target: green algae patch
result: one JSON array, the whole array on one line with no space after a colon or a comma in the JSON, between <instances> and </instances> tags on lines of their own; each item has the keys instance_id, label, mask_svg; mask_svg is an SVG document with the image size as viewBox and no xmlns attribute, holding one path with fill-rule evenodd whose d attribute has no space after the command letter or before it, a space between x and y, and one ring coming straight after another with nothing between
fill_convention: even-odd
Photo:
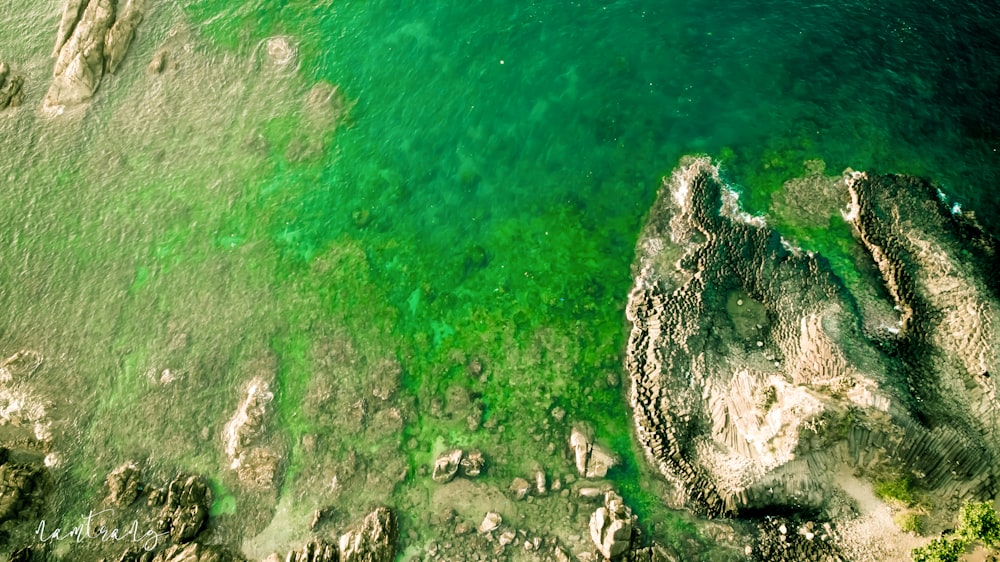
<instances>
[{"instance_id":1,"label":"green algae patch","mask_svg":"<svg viewBox=\"0 0 1000 562\"><path fill-rule=\"evenodd\" d=\"M224 515L235 515L237 508L237 501L235 496L218 480L209 477L208 481L212 494L212 505L210 506L209 515L213 517Z\"/></svg>"}]
</instances>

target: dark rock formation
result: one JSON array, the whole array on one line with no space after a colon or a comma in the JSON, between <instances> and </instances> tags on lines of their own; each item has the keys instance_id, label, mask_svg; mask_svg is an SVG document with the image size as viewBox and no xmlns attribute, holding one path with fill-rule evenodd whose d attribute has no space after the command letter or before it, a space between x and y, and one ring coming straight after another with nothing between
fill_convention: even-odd
<instances>
[{"instance_id":1,"label":"dark rock formation","mask_svg":"<svg viewBox=\"0 0 1000 562\"><path fill-rule=\"evenodd\" d=\"M64 8L53 53L56 60L53 71L54 78L44 101L44 107L52 109L80 104L90 99L98 88L105 73L115 73L133 40L135 29L142 18L141 0L69 0Z\"/></svg>"},{"instance_id":2,"label":"dark rock formation","mask_svg":"<svg viewBox=\"0 0 1000 562\"><path fill-rule=\"evenodd\" d=\"M996 370L996 301L988 272L995 271L994 245L971 221L951 215L925 183L895 177L870 179L860 174L849 179L854 223L901 315L901 326L883 329L887 337L898 329L902 354L892 355L868 339L859 322L860 310L872 303L858 302L832 273L824 259L791 246L760 219L744 214L708 159L687 160L664 184L640 237L627 315L633 325L625 365L631 379L630 396L638 437L660 472L677 484L676 504L686 503L709 515L770 510L821 511L838 488L838 468L871 473L897 471L947 503L991 495L995 489L996 405L990 372Z\"/></svg>"},{"instance_id":3,"label":"dark rock formation","mask_svg":"<svg viewBox=\"0 0 1000 562\"><path fill-rule=\"evenodd\" d=\"M0 62L0 110L20 105L21 101L21 91L24 80L22 76L12 74L8 65L4 62Z\"/></svg>"},{"instance_id":4,"label":"dark rock formation","mask_svg":"<svg viewBox=\"0 0 1000 562\"><path fill-rule=\"evenodd\" d=\"M166 501L160 512L156 527L159 532L169 533L171 540L176 543L185 543L193 540L204 527L211 504L211 493L205 480L199 476L178 475L168 486Z\"/></svg>"},{"instance_id":5,"label":"dark rock formation","mask_svg":"<svg viewBox=\"0 0 1000 562\"><path fill-rule=\"evenodd\" d=\"M0 497L0 523L28 516L38 504L47 490L47 484L46 473L43 467L33 464L14 462L9 459L8 450L0 448Z\"/></svg>"},{"instance_id":6,"label":"dark rock formation","mask_svg":"<svg viewBox=\"0 0 1000 562\"><path fill-rule=\"evenodd\" d=\"M764 519L758 526L758 533L752 553L754 559L763 562L839 562L844 559L833 541L816 536L810 529L812 524L799 525L788 519L777 517Z\"/></svg>"}]
</instances>

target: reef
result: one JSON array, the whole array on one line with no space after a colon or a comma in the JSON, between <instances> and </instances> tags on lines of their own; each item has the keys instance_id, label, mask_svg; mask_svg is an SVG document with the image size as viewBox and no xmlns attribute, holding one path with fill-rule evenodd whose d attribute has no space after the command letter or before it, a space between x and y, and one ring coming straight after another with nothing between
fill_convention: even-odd
<instances>
[{"instance_id":1,"label":"reef","mask_svg":"<svg viewBox=\"0 0 1000 562\"><path fill-rule=\"evenodd\" d=\"M953 509L963 501L995 496L997 477L997 402L990 372L996 369L997 287L989 272L996 271L996 241L986 236L970 214L953 213L930 182L903 176L878 176L849 172L839 179L839 200L859 244L876 264L887 303L851 294L823 257L798 248L760 218L744 213L709 159L687 159L663 184L639 239L627 315L632 325L626 356L635 429L649 460L676 486L672 502L710 516L757 516L789 513L829 520L842 516L839 499L852 496L854 480L901 479L927 495L939 510ZM863 319L866 311L885 311L887 304L899 312L895 322L872 329ZM824 542L816 559L828 559L831 546ZM797 545L787 559L808 559Z\"/></svg>"}]
</instances>

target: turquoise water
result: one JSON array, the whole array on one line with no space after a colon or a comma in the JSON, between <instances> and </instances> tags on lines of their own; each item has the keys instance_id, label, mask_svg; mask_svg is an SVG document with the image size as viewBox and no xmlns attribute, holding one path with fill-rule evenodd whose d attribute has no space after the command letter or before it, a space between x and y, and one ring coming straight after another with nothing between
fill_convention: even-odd
<instances>
[{"instance_id":1,"label":"turquoise water","mask_svg":"<svg viewBox=\"0 0 1000 562\"><path fill-rule=\"evenodd\" d=\"M917 7L905 2L510 2L150 2L150 11L121 75L106 82L85 117L45 122L25 108L3 124L0 174L11 186L0 199L7 252L2 268L0 301L9 312L0 329L2 352L39 348L51 370L38 387L80 397L73 405L56 401L57 447L79 464L63 478L82 489L97 489L105 471L128 456L212 474L220 489L239 490L214 442L254 364L274 365L278 435L292 459L280 485L283 496L309 501L387 502L418 511L424 503L418 467L429 463L435 444L478 445L495 456L494 479L507 482L537 462L553 473L569 471L562 452L569 421L586 421L627 461L615 476L642 517L662 519L658 498L633 450L619 376L625 331L623 312L636 236L662 177L687 152L712 154L753 211L766 212L782 181L802 174L804 159L821 158L834 173L846 168L928 175L996 231L1000 95L1000 11L993 5L943 2ZM30 71L28 106L43 95L57 10L9 5L17 25L0 34L0 57L15 57ZM356 400L385 372L399 372L399 426L360 430L326 395ZM349 108L336 127L309 122L300 100L320 81L336 86ZM351 455L360 459L352 474L410 470L400 479L355 477L356 491L313 494L331 475L316 467ZM282 35L298 48L298 67L275 75L263 70L263 40ZM154 52L164 45L176 49L178 70L160 80L142 71ZM183 384L160 388L144 375L175 367ZM805 228L802 244L834 249L838 245ZM216 513L248 508L235 491ZM134 409L156 414L149 428L136 428ZM567 423L552 423L549 411L567 409ZM481 428L467 423L466 414L479 408ZM320 439L315 451L301 444L307 435ZM69 423L75 407L90 413ZM442 400L445 416L431 413Z\"/></svg>"}]
</instances>

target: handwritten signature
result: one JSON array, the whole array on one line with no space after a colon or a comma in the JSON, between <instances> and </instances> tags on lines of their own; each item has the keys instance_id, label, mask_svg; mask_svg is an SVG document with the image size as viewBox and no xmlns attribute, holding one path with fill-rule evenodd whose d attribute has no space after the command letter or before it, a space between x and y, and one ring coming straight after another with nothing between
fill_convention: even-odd
<instances>
[{"instance_id":1,"label":"handwritten signature","mask_svg":"<svg viewBox=\"0 0 1000 562\"><path fill-rule=\"evenodd\" d=\"M92 509L88 515L81 515L82 523L65 531L59 527L47 532L45 519L40 521L34 534L38 535L40 543L74 540L78 543L88 540L99 540L103 542L114 542L129 541L133 543L141 543L141 547L146 551L155 550L159 544L159 539L166 536L170 533L158 533L149 528L140 536L138 520L133 520L129 526L109 528L102 523L95 528L93 519L110 513L109 517L113 517L114 509L106 509L95 513Z\"/></svg>"}]
</instances>

